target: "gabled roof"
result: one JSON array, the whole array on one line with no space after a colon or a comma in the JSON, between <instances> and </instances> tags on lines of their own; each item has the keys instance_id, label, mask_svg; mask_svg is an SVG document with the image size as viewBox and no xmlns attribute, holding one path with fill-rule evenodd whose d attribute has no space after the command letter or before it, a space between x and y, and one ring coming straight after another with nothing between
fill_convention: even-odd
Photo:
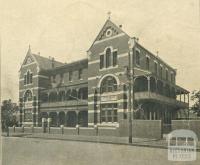
<instances>
[{"instance_id":1,"label":"gabled roof","mask_svg":"<svg viewBox=\"0 0 200 165\"><path fill-rule=\"evenodd\" d=\"M41 55L32 54L32 55L36 60L39 66L39 68L44 70L51 69L53 68L52 65L52 59L50 59L45 57L39 56ZM54 68L62 66L63 65L65 64L54 60Z\"/></svg>"},{"instance_id":2,"label":"gabled roof","mask_svg":"<svg viewBox=\"0 0 200 165\"><path fill-rule=\"evenodd\" d=\"M39 55L35 54L34 55L31 51L30 46L29 44L29 48L27 52L26 56L20 69L21 71L22 66L24 66L31 63L36 63L37 65L40 69L41 70L46 70L62 66L63 64L64 66L64 63L53 60L55 59L43 57ZM52 63L53 61L54 65L53 67Z\"/></svg>"},{"instance_id":3,"label":"gabled roof","mask_svg":"<svg viewBox=\"0 0 200 165\"><path fill-rule=\"evenodd\" d=\"M110 28L114 31L113 32L112 36L117 35L121 33L123 33L127 35L129 38L130 36L119 27L109 19L107 19L105 23L101 29L99 33L88 50L90 50L92 46L93 46L95 42L100 40L103 39L104 39L105 35L107 29Z\"/></svg>"}]
</instances>

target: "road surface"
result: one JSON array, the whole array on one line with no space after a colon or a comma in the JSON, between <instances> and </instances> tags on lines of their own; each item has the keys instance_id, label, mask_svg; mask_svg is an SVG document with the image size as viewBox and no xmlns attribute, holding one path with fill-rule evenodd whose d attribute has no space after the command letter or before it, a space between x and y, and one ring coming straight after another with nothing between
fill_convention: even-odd
<instances>
[{"instance_id":1,"label":"road surface","mask_svg":"<svg viewBox=\"0 0 200 165\"><path fill-rule=\"evenodd\" d=\"M172 162L167 160L167 149L163 149L133 146L124 145L108 144L85 142L68 141L58 140L52 140L40 139L17 137L2 137L2 165L91 165L124 165L128 164L133 165L164 165L175 164L181 165L188 164L186 165L195 164L200 164L200 152L197 153L197 160L192 162Z\"/></svg>"}]
</instances>

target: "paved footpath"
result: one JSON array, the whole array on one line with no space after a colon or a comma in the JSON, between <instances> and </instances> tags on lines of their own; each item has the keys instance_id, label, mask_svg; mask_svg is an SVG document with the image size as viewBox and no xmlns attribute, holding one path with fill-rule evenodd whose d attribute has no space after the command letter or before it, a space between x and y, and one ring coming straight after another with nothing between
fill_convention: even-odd
<instances>
[{"instance_id":1,"label":"paved footpath","mask_svg":"<svg viewBox=\"0 0 200 165\"><path fill-rule=\"evenodd\" d=\"M62 140L73 141L75 141L91 142L98 143L104 143L117 144L130 145L129 143L128 142L128 137L120 137L102 136L91 136L73 135L57 134L39 133L30 134L24 133L13 133L9 135L15 137L33 138L46 139ZM168 147L167 141L164 139L158 139L160 140L154 139L135 138L133 138L133 142L131 145L138 146L148 147L157 148L162 148L167 149ZM197 151L200 152L200 142L198 142L197 147Z\"/></svg>"},{"instance_id":2,"label":"paved footpath","mask_svg":"<svg viewBox=\"0 0 200 165\"><path fill-rule=\"evenodd\" d=\"M197 160L189 162L177 162L168 160L167 151L166 149L133 146L127 145L121 145L101 143L85 142L65 140L46 139L36 138L27 138L21 137L2 137L2 154L2 165L95 165L146 165L200 165L200 152L197 153Z\"/></svg>"}]
</instances>

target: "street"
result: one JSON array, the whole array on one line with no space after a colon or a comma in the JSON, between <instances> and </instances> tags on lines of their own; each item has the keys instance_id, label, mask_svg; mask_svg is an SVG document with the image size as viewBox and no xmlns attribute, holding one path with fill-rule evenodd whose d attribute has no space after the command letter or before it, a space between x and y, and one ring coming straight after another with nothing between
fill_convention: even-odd
<instances>
[{"instance_id":1,"label":"street","mask_svg":"<svg viewBox=\"0 0 200 165\"><path fill-rule=\"evenodd\" d=\"M81 142L74 141L52 140L40 139L17 137L1 137L2 141L2 165L69 165L87 165L91 164L100 165L104 164L109 165L117 165L136 164L147 165L151 164L156 165L181 164L200 164L200 152L197 152L197 160L193 162L171 162L167 160L167 149L163 149L143 147L130 146L126 145L106 144L101 143Z\"/></svg>"}]
</instances>

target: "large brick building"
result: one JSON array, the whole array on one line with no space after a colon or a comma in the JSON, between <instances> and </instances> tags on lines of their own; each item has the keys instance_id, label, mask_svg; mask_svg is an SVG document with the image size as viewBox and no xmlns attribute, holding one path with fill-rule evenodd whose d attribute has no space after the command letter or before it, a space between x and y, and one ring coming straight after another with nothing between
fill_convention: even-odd
<instances>
[{"instance_id":1,"label":"large brick building","mask_svg":"<svg viewBox=\"0 0 200 165\"><path fill-rule=\"evenodd\" d=\"M54 58L46 58L36 54L32 53L30 47L20 70L19 87L19 91L21 114L20 122L24 125L28 125L41 126L42 118L52 118L51 126L56 126L63 125L73 127L78 124L82 126L94 126L95 124L108 125L118 125L121 120L127 119L129 102L128 99L128 79L125 68L132 66L131 74L134 71L132 96L134 101L134 118L149 120L161 120L165 123L170 123L172 119L177 118L177 113L180 109L184 109L188 107L189 97L189 92L176 84L176 70L169 65L157 56L153 54L138 43L138 40L129 36L122 30L121 26L117 26L108 18L98 35L87 52L88 57L79 61L73 62L68 64L56 61Z\"/></svg>"}]
</instances>

